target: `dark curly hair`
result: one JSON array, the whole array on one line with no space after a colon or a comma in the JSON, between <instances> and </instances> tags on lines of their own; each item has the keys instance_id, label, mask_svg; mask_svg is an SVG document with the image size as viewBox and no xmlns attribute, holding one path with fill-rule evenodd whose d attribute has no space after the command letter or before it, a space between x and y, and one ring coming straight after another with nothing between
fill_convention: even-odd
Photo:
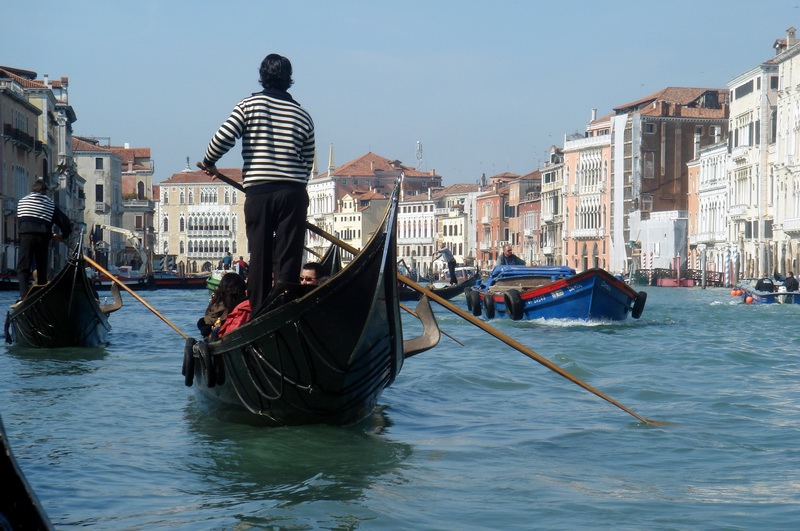
<instances>
[{"instance_id":1,"label":"dark curly hair","mask_svg":"<svg viewBox=\"0 0 800 531\"><path fill-rule=\"evenodd\" d=\"M226 273L222 278L218 286L214 292L209 303L209 307L217 303L222 303L228 312L232 311L236 306L247 298L246 291L246 283L240 275L232 272L233 273Z\"/></svg>"},{"instance_id":2,"label":"dark curly hair","mask_svg":"<svg viewBox=\"0 0 800 531\"><path fill-rule=\"evenodd\" d=\"M261 63L259 71L260 75L259 83L266 89L274 89L286 91L292 86L294 82L292 78L292 66L290 62L287 58L277 54L268 54Z\"/></svg>"}]
</instances>

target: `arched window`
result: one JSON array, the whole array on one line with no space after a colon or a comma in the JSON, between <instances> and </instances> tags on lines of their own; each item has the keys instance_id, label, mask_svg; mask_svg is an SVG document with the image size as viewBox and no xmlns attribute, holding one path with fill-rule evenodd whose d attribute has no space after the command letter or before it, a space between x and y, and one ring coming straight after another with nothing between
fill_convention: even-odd
<instances>
[{"instance_id":1,"label":"arched window","mask_svg":"<svg viewBox=\"0 0 800 531\"><path fill-rule=\"evenodd\" d=\"M168 216L164 216L162 223L162 230L163 232L167 232L169 231L169 227Z\"/></svg>"},{"instance_id":2,"label":"arched window","mask_svg":"<svg viewBox=\"0 0 800 531\"><path fill-rule=\"evenodd\" d=\"M179 230L180 232L184 232L185 230L185 218L183 217L181 217L179 221Z\"/></svg>"},{"instance_id":3,"label":"arched window","mask_svg":"<svg viewBox=\"0 0 800 531\"><path fill-rule=\"evenodd\" d=\"M179 253L182 254L185 252L185 245L183 240L182 239L179 243Z\"/></svg>"},{"instance_id":4,"label":"arched window","mask_svg":"<svg viewBox=\"0 0 800 531\"><path fill-rule=\"evenodd\" d=\"M144 182L140 181L137 184L137 199L142 200L146 199L145 194Z\"/></svg>"}]
</instances>

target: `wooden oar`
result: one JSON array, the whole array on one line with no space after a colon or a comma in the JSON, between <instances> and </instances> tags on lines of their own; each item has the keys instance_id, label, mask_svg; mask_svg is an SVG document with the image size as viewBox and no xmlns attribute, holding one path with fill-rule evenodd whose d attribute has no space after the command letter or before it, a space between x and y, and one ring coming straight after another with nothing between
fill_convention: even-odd
<instances>
[{"instance_id":1,"label":"wooden oar","mask_svg":"<svg viewBox=\"0 0 800 531\"><path fill-rule=\"evenodd\" d=\"M400 304L400 308L407 312L411 315L419 319L419 315L415 312L409 308L402 304ZM457 339L446 332L440 329L440 332L461 346L466 346Z\"/></svg>"},{"instance_id":2,"label":"wooden oar","mask_svg":"<svg viewBox=\"0 0 800 531\"><path fill-rule=\"evenodd\" d=\"M397 273L397 277L401 282L420 293L427 295L432 300L474 325L551 370L599 397L612 404L646 424L659 426L668 425L664 422L648 419L639 415L607 395L589 385L567 371L538 354L531 349L472 315L459 308L438 295L401 274ZM306 228L312 232L326 239L352 254L358 254L359 250L307 221ZM215 171L214 176L243 191L241 184ZM199 168L206 169L201 163L197 163Z\"/></svg>"},{"instance_id":3,"label":"wooden oar","mask_svg":"<svg viewBox=\"0 0 800 531\"><path fill-rule=\"evenodd\" d=\"M84 260L100 272L107 276L114 282L128 292L141 303L173 329L185 339L189 337L163 315L155 309L142 298L116 277L90 258L84 255Z\"/></svg>"}]
</instances>

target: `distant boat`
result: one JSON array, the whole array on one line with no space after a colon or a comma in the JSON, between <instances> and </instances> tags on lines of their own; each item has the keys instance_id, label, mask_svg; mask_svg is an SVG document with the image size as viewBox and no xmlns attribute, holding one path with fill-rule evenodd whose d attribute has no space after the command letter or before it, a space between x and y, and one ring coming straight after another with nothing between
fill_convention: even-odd
<instances>
[{"instance_id":1,"label":"distant boat","mask_svg":"<svg viewBox=\"0 0 800 531\"><path fill-rule=\"evenodd\" d=\"M604 320L619 321L630 315L636 320L641 316L647 297L645 292L637 292L624 282L603 269L595 268L576 274L575 270L562 266L511 266L501 265L494 268L488 277L473 289L467 289L465 294L468 308L477 316L483 314L488 320L498 316L518 320L545 319Z\"/></svg>"},{"instance_id":2,"label":"distant boat","mask_svg":"<svg viewBox=\"0 0 800 531\"><path fill-rule=\"evenodd\" d=\"M447 283L439 282L427 286L423 285L423 287L428 287L435 294L447 300L449 300L464 293L466 289L475 285L480 276L473 270L473 276L461 280L458 284L452 285ZM421 293L401 283L398 288L399 292L399 297L401 301L416 301L421 299L422 295Z\"/></svg>"},{"instance_id":3,"label":"distant boat","mask_svg":"<svg viewBox=\"0 0 800 531\"><path fill-rule=\"evenodd\" d=\"M776 281L769 277L765 277L760 279L745 279L737 283L736 288L741 291L740 295L743 302L747 304L800 304L800 292L796 291L787 291L785 287L781 281Z\"/></svg>"},{"instance_id":4,"label":"distant boat","mask_svg":"<svg viewBox=\"0 0 800 531\"><path fill-rule=\"evenodd\" d=\"M10 309L7 315L5 330L6 342L25 347L46 348L73 347L95 347L105 345L111 328L107 316L123 306L117 285L112 288L113 302L107 305L100 305L97 295L85 273L86 265L79 244L65 266L48 284L32 286L24 298Z\"/></svg>"},{"instance_id":5,"label":"distant boat","mask_svg":"<svg viewBox=\"0 0 800 531\"><path fill-rule=\"evenodd\" d=\"M155 271L151 274L152 278L152 284L155 289L205 289L209 278L209 274L189 275L183 276L173 272L167 271Z\"/></svg>"}]
</instances>

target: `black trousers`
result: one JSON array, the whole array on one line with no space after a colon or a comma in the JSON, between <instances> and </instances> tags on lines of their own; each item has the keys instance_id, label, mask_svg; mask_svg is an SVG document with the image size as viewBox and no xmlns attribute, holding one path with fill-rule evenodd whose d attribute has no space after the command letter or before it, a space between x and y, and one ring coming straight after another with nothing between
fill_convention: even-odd
<instances>
[{"instance_id":1,"label":"black trousers","mask_svg":"<svg viewBox=\"0 0 800 531\"><path fill-rule=\"evenodd\" d=\"M38 284L46 284L48 273L48 254L51 237L51 233L24 233L20 235L20 249L19 256L16 268L19 285L19 290L20 298L23 298L28 292L32 269L35 263Z\"/></svg>"},{"instance_id":2,"label":"black trousers","mask_svg":"<svg viewBox=\"0 0 800 531\"><path fill-rule=\"evenodd\" d=\"M455 260L453 260L448 262L448 266L450 275L450 283L452 284L456 284L459 282L458 281L456 277L456 266L457 264Z\"/></svg>"},{"instance_id":3,"label":"black trousers","mask_svg":"<svg viewBox=\"0 0 800 531\"><path fill-rule=\"evenodd\" d=\"M299 277L302 264L302 256L306 230L305 226L309 201L306 187L299 186L290 186L266 193L246 195L244 208L246 231L250 255L247 288L253 314L257 313L265 301L275 282L282 281L299 285Z\"/></svg>"}]
</instances>

